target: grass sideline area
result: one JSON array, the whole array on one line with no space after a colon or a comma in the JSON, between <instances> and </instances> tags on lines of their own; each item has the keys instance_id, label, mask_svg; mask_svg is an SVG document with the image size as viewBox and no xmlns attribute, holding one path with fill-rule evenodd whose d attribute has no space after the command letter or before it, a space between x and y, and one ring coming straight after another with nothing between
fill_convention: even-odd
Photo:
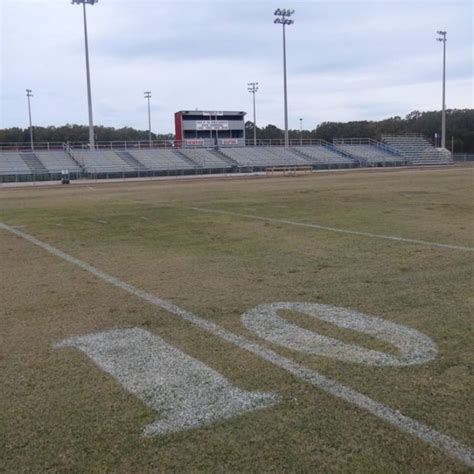
<instances>
[{"instance_id":1,"label":"grass sideline area","mask_svg":"<svg viewBox=\"0 0 474 474\"><path fill-rule=\"evenodd\" d=\"M473 168L461 169L332 174L269 179L131 183L45 188L11 188L0 191L0 221L128 283L297 362L472 447L474 443L472 408L474 347L472 279L474 238L473 213ZM22 238L0 229L1 293L1 332L0 449L5 472L56 470L61 471L325 471L378 472L397 471L470 472L467 466L447 453L342 400L297 379L284 370L110 284ZM152 437L142 437L143 427L160 417L78 349L53 347L67 338L117 329L140 328L163 339L168 344L210 367L243 391L278 394L277 404L188 430ZM417 330L431 339L437 347L436 357L427 363L404 366L374 366L294 351L258 337L242 324L241 315L254 307L275 302L307 302L346 308ZM281 314L292 324L349 343L396 356L396 349L385 341L285 309ZM382 236L408 238L418 242L390 240ZM460 248L445 248L423 242L445 244ZM317 224L325 229L291 224Z\"/></svg>"}]
</instances>

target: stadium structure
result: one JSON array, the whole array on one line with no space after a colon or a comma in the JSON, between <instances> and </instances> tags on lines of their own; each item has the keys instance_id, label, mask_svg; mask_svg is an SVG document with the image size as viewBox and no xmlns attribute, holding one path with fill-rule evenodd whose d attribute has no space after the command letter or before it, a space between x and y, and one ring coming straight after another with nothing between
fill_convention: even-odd
<instances>
[{"instance_id":1,"label":"stadium structure","mask_svg":"<svg viewBox=\"0 0 474 474\"><path fill-rule=\"evenodd\" d=\"M256 146L245 141L245 111L191 111L183 110L175 113L176 140L148 142L97 142L94 150L86 143L35 143L34 148L29 144L0 144L0 182L48 181L61 179L65 171L71 179L98 179L167 176L202 174L270 172L281 171L286 172L307 171L327 169L396 166L445 165L453 163L451 153L443 148L437 148L425 137L415 134L398 136L390 135L381 136L379 140L355 138L337 138L330 142L323 140L297 140L284 147L282 141L258 141Z\"/></svg>"}]
</instances>

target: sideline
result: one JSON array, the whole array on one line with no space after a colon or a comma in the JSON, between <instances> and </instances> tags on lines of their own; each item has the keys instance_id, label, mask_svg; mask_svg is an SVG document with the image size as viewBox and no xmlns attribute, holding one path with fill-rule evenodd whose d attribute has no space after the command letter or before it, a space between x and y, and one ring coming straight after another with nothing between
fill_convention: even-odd
<instances>
[{"instance_id":1,"label":"sideline","mask_svg":"<svg viewBox=\"0 0 474 474\"><path fill-rule=\"evenodd\" d=\"M236 334L220 326L213 322L189 312L166 300L133 286L74 257L47 243L19 230L0 222L0 229L22 238L56 256L75 265L108 283L148 302L191 323L195 326L240 348L256 355L278 367L287 371L303 382L308 383L328 393L354 405L433 446L444 451L469 467L474 468L474 451L468 446L447 435L411 418L344 385L281 355L274 351L266 348L251 340Z\"/></svg>"},{"instance_id":2,"label":"sideline","mask_svg":"<svg viewBox=\"0 0 474 474\"><path fill-rule=\"evenodd\" d=\"M70 185L62 185L61 180L49 181L12 182L0 183L0 190L11 189L34 188L54 188L58 187L66 189L70 186L71 188L90 185L100 185L121 184L126 183L130 184L153 183L183 183L197 181L221 181L255 179L280 179L285 178L294 179L320 175L369 174L382 174L433 171L447 172L448 171L456 171L460 169L473 169L474 165L468 164L458 164L454 163L449 165L432 165L397 167L385 167L326 169L313 170L311 174L298 176L269 176L263 171L244 173L228 173L184 175L144 177L128 178L94 179L83 179L71 180Z\"/></svg>"}]
</instances>

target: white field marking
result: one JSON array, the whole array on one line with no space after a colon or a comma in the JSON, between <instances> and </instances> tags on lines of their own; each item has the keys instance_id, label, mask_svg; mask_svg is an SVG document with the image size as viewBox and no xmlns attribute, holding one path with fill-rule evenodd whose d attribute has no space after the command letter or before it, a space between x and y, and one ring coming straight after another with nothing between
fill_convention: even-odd
<instances>
[{"instance_id":1,"label":"white field marking","mask_svg":"<svg viewBox=\"0 0 474 474\"><path fill-rule=\"evenodd\" d=\"M160 415L160 419L146 426L143 432L144 436L151 436L171 433L194 428L234 417L247 412L274 405L280 399L276 394L268 393L243 391L233 385L218 372L170 345L160 338L141 328L118 329L82 336L69 338L55 345L56 348L71 347L79 349L95 362L97 366L111 375L129 392L136 396Z\"/></svg>"},{"instance_id":2,"label":"white field marking","mask_svg":"<svg viewBox=\"0 0 474 474\"><path fill-rule=\"evenodd\" d=\"M242 322L249 330L265 340L302 353L328 357L344 361L361 363L376 366L401 366L426 363L434 359L437 353L436 346L430 338L420 332L402 325L354 311L348 309L315 303L280 302L256 306L242 315ZM401 355L397 356L342 342L336 339L307 330L289 322L278 315L278 310L287 310L299 312L343 328L366 334L390 343L398 349Z\"/></svg>"},{"instance_id":3,"label":"white field marking","mask_svg":"<svg viewBox=\"0 0 474 474\"><path fill-rule=\"evenodd\" d=\"M417 437L427 443L444 451L470 467L474 467L474 451L468 446L443 433L436 430L358 392L336 381L327 378L319 373L258 344L258 343L236 334L210 321L196 315L152 294L135 287L76 258L60 250L55 247L19 230L0 222L0 228L24 239L54 255L77 266L108 283L148 302L187 321L197 327L259 357L292 374L297 378L343 400L347 401L404 431Z\"/></svg>"},{"instance_id":4,"label":"white field marking","mask_svg":"<svg viewBox=\"0 0 474 474\"><path fill-rule=\"evenodd\" d=\"M374 238L387 240L406 243L417 244L434 247L466 251L474 251L474 247L461 246L413 239L387 235L338 228L311 223L306 223L281 219L271 218L235 212L197 207L191 207L185 206L179 208L193 210L201 212L213 213L229 215L268 222L288 225L305 227L339 233Z\"/></svg>"}]
</instances>

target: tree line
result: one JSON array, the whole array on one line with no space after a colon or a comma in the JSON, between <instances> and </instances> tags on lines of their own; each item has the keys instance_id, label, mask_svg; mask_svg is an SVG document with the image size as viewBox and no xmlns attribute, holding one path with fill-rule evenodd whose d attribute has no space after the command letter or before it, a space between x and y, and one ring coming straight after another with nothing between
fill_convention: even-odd
<instances>
[{"instance_id":1,"label":"tree line","mask_svg":"<svg viewBox=\"0 0 474 474\"><path fill-rule=\"evenodd\" d=\"M418 111L413 111L404 118L397 116L378 121L324 122L318 125L313 130L303 130L301 135L304 140L311 139L322 139L330 142L334 138L370 138L378 140L384 134L421 133L434 143L435 132L440 136L441 120L441 111L422 112ZM446 113L446 147L451 150L451 140L453 136L454 153L474 153L474 109L449 109ZM88 127L84 125L72 125L68 124L63 126L34 127L34 140L40 142L87 142L89 137ZM149 137L148 131L134 129L130 127L117 128L100 126L94 128L97 141L147 141ZM30 138L28 128L9 128L0 130L0 142L28 142ZM264 140L281 140L285 137L283 130L269 123L264 127L257 127L257 138ZM174 140L174 134L152 134L152 140ZM247 139L251 139L253 135L253 123L249 121L245 123ZM296 140L300 138L300 130L289 130L289 138Z\"/></svg>"},{"instance_id":2,"label":"tree line","mask_svg":"<svg viewBox=\"0 0 474 474\"><path fill-rule=\"evenodd\" d=\"M434 145L435 133L438 133L438 145L440 144L441 126L441 111L422 112L418 111L413 111L404 118L397 116L378 121L325 122L318 125L312 130L303 130L301 134L303 140L312 139L322 139L330 142L334 138L371 138L378 141L383 134L396 134L419 133L428 138ZM474 109L448 109L446 113L446 147L451 150L451 141L453 136L454 153L474 153ZM261 128L257 127L257 138L262 139L284 139L284 131L271 124ZM246 122L246 136L249 138L253 137L253 122ZM289 130L289 138L295 140L300 138L300 130Z\"/></svg>"},{"instance_id":3,"label":"tree line","mask_svg":"<svg viewBox=\"0 0 474 474\"><path fill-rule=\"evenodd\" d=\"M59 127L53 126L44 127L34 126L34 142L89 142L89 127L85 125L67 124ZM99 126L94 126L94 130L96 141L149 141L149 132L128 127L119 128ZM16 128L0 129L0 143L9 143L30 142L30 133L29 128ZM152 133L152 140L170 140L174 139L174 134L158 134Z\"/></svg>"}]
</instances>

